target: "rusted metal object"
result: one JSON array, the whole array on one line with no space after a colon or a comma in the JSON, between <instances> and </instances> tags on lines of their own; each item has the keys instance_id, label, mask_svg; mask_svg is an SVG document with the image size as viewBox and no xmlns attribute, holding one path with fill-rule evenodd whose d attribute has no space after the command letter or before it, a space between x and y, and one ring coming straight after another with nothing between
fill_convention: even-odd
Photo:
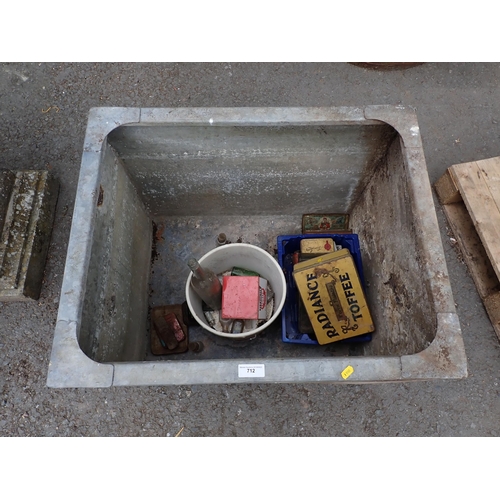
<instances>
[{"instance_id":1,"label":"rusted metal object","mask_svg":"<svg viewBox=\"0 0 500 500\"><path fill-rule=\"evenodd\" d=\"M216 245L219 246L229 243L229 242L225 233L219 233L216 240Z\"/></svg>"},{"instance_id":2,"label":"rusted metal object","mask_svg":"<svg viewBox=\"0 0 500 500\"><path fill-rule=\"evenodd\" d=\"M197 353L201 352L204 348L204 344L202 342L198 341L193 341L195 342L190 342L188 347L190 351Z\"/></svg>"},{"instance_id":3,"label":"rusted metal object","mask_svg":"<svg viewBox=\"0 0 500 500\"><path fill-rule=\"evenodd\" d=\"M151 312L151 319L152 325L151 332L151 352L155 355L162 355L182 353L187 351L189 342L188 337L188 329L184 322L179 320L182 316L182 305L167 305L153 308Z\"/></svg>"},{"instance_id":4,"label":"rusted metal object","mask_svg":"<svg viewBox=\"0 0 500 500\"><path fill-rule=\"evenodd\" d=\"M179 343L175 335L173 323L170 317L168 322L165 316L159 316L154 319L154 324L156 332L163 346L170 350L177 348Z\"/></svg>"},{"instance_id":5,"label":"rusted metal object","mask_svg":"<svg viewBox=\"0 0 500 500\"><path fill-rule=\"evenodd\" d=\"M99 186L99 191L97 203L97 206L100 207L103 205L104 199L104 191L102 187L102 185Z\"/></svg>"},{"instance_id":6,"label":"rusted metal object","mask_svg":"<svg viewBox=\"0 0 500 500\"><path fill-rule=\"evenodd\" d=\"M175 314L174 313L170 313L164 316L166 322L171 333L178 342L181 342L186 337Z\"/></svg>"}]
</instances>

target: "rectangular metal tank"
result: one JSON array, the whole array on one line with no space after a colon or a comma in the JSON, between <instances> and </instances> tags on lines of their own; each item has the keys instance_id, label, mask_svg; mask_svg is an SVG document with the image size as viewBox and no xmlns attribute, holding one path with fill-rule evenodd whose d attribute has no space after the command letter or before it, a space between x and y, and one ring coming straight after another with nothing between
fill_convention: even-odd
<instances>
[{"instance_id":1,"label":"rectangular metal tank","mask_svg":"<svg viewBox=\"0 0 500 500\"><path fill-rule=\"evenodd\" d=\"M467 367L460 327L453 300L415 111L403 105L324 108L175 108L169 109L95 108L90 111L47 382L50 387L94 387L143 385L292 382L366 383L467 377ZM315 346L288 344L281 341L280 321L276 321L253 341L237 342L217 338L200 328L190 328L190 340L201 341L205 347L202 352L157 357L151 353L149 336L151 308L184 302L184 287L189 271L186 262L190 255L200 257L215 246L215 238L223 231L231 240L254 244L274 254L278 235L300 234L303 213L350 213L350 227L359 235L368 300L376 328L370 343ZM247 373L248 364L258 368Z\"/></svg>"}]
</instances>

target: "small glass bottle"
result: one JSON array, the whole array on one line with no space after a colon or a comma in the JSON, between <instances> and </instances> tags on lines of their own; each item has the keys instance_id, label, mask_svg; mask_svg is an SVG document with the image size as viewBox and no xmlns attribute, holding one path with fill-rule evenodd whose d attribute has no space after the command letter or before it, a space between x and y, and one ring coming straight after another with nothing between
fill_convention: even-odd
<instances>
[{"instance_id":1,"label":"small glass bottle","mask_svg":"<svg viewBox=\"0 0 500 500\"><path fill-rule=\"evenodd\" d=\"M204 302L215 311L220 310L221 309L222 295L222 286L216 274L212 271L210 269L201 267L197 260L194 258L189 258L188 265L193 273L191 280L191 286Z\"/></svg>"}]
</instances>

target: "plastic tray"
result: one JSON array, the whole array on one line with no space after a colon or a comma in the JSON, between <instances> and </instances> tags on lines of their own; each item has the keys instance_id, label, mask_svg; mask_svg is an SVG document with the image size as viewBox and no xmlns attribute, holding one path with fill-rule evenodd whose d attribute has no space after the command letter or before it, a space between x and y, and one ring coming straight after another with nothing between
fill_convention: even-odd
<instances>
[{"instance_id":1,"label":"plastic tray","mask_svg":"<svg viewBox=\"0 0 500 500\"><path fill-rule=\"evenodd\" d=\"M310 238L332 238L336 244L348 249L351 253L363 288L366 292L359 242L358 234L334 234L324 233L318 234L284 235L278 236L277 240L278 256L278 261L284 272L287 286L287 296L282 312L282 342L304 344L319 345L317 341L310 338L308 334L300 332L298 328L298 291L292 274L293 270L292 255L295 251L300 250L300 240ZM365 342L372 340L372 334L369 333L341 341L342 343Z\"/></svg>"}]
</instances>

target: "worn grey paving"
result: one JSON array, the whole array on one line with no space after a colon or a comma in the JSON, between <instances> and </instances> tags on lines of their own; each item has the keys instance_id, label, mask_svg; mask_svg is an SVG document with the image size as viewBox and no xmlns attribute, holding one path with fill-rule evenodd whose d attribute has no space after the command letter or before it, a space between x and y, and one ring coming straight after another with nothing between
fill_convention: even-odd
<instances>
[{"instance_id":1,"label":"worn grey paving","mask_svg":"<svg viewBox=\"0 0 500 500\"><path fill-rule=\"evenodd\" d=\"M173 436L182 429L182 436L492 436L499 434L500 392L499 384L500 346L467 270L449 239L443 213L437 210L453 292L461 324L469 362L469 377L464 380L357 386L313 385L276 385L200 386L91 389L48 389L45 384L75 195L88 110L95 106L163 107L186 106L355 106L377 104L404 104L416 107L430 179L434 183L449 165L500 155L500 64L462 63L429 63L402 71L379 72L342 63L322 64L249 64L245 63L183 64L125 64L13 63L0 65L0 169L48 169L60 180L61 188L41 297L36 303L0 303L0 436Z\"/></svg>"}]
</instances>

